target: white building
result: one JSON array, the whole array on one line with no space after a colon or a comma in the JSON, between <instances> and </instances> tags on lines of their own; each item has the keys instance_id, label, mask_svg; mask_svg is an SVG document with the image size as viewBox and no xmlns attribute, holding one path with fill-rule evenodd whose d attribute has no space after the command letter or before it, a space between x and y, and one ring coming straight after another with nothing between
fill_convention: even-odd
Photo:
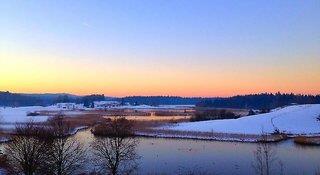
<instances>
[{"instance_id":1,"label":"white building","mask_svg":"<svg viewBox=\"0 0 320 175\"><path fill-rule=\"evenodd\" d=\"M121 105L121 103L117 101L98 101L94 102L94 107L98 109L102 109L111 108L117 107Z\"/></svg>"},{"instance_id":2,"label":"white building","mask_svg":"<svg viewBox=\"0 0 320 175\"><path fill-rule=\"evenodd\" d=\"M76 103L58 103L56 104L57 108L69 110L75 110L77 107Z\"/></svg>"}]
</instances>

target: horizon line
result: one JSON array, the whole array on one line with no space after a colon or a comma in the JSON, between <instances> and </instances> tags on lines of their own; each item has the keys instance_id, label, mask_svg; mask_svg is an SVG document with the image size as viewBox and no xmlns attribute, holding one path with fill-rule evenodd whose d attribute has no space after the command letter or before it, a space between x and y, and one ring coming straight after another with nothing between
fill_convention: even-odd
<instances>
[{"instance_id":1,"label":"horizon line","mask_svg":"<svg viewBox=\"0 0 320 175\"><path fill-rule=\"evenodd\" d=\"M192 98L228 98L238 96L254 95L263 94L272 94L274 95L278 93L283 94L303 95L310 96L319 96L320 94L320 93L311 94L309 93L304 93L284 92L279 91L275 92L260 92L246 93L240 94L242 93L224 96L193 96L173 95L140 95L133 95L117 96L107 95L104 93L91 93L81 94L66 92L21 92L4 90L0 90L0 92L7 92L17 94L39 94L37 95L44 94L65 94L77 96L99 95L104 95L105 97L116 98L135 97L173 97Z\"/></svg>"}]
</instances>

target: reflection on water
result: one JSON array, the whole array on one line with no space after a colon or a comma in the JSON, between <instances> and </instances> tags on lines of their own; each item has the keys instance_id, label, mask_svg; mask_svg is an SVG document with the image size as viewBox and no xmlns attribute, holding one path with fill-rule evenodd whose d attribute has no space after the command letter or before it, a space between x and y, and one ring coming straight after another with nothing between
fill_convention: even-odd
<instances>
[{"instance_id":1,"label":"reflection on water","mask_svg":"<svg viewBox=\"0 0 320 175\"><path fill-rule=\"evenodd\" d=\"M256 174L252 163L255 163L255 158L254 153L257 149L258 144L252 143L224 142L212 141L168 139L152 138L138 138L139 143L136 148L136 154L142 157L138 160L139 164L138 174L184 174L184 172L194 172L198 170L210 174L230 174L234 175L241 174ZM277 160L282 161L284 174L314 174L320 165L320 147L303 147L296 145L290 140L286 141L274 144L270 144L272 148L276 153ZM85 131L77 133L76 137L88 144L94 140L90 131ZM273 172L277 174L281 172ZM280 168L274 168L277 170Z\"/></svg>"}]
</instances>

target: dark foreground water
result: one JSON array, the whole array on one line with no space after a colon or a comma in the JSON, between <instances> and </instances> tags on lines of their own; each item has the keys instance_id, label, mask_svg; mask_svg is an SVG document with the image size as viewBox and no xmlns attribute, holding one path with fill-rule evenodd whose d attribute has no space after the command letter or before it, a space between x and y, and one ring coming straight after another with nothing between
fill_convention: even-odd
<instances>
[{"instance_id":1,"label":"dark foreground water","mask_svg":"<svg viewBox=\"0 0 320 175\"><path fill-rule=\"evenodd\" d=\"M198 174L202 173L209 174L221 174L240 175L255 174L255 170L252 166L256 164L254 152L257 148L258 144L254 143L225 142L213 141L191 140L172 139L152 138L142 138L138 138L139 143L136 148L136 152L141 158L137 160L138 164L138 174L184 174L191 173ZM273 174L281 174L281 166L283 170L283 174L292 175L300 175L304 174L309 175L315 174L320 167L320 147L308 146L301 146L294 144L292 140L288 140L276 144L271 143L274 154L270 169ZM91 131L84 131L77 133L75 137L88 145L94 138L90 132ZM92 167L89 162L87 168L90 169Z\"/></svg>"}]
</instances>

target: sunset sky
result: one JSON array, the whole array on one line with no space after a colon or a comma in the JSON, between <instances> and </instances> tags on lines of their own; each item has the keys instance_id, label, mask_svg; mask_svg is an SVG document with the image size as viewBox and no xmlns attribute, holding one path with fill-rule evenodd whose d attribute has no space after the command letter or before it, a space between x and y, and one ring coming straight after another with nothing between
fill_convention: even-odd
<instances>
[{"instance_id":1,"label":"sunset sky","mask_svg":"<svg viewBox=\"0 0 320 175\"><path fill-rule=\"evenodd\" d=\"M320 0L250 0L246 1L238 0L162 0L135 0L125 1L113 0L0 0L0 91L24 92L28 93L61 92L80 94L102 93L109 96L146 95L212 96L229 96L239 94L266 92L288 92L310 94L320 94Z\"/></svg>"}]
</instances>

